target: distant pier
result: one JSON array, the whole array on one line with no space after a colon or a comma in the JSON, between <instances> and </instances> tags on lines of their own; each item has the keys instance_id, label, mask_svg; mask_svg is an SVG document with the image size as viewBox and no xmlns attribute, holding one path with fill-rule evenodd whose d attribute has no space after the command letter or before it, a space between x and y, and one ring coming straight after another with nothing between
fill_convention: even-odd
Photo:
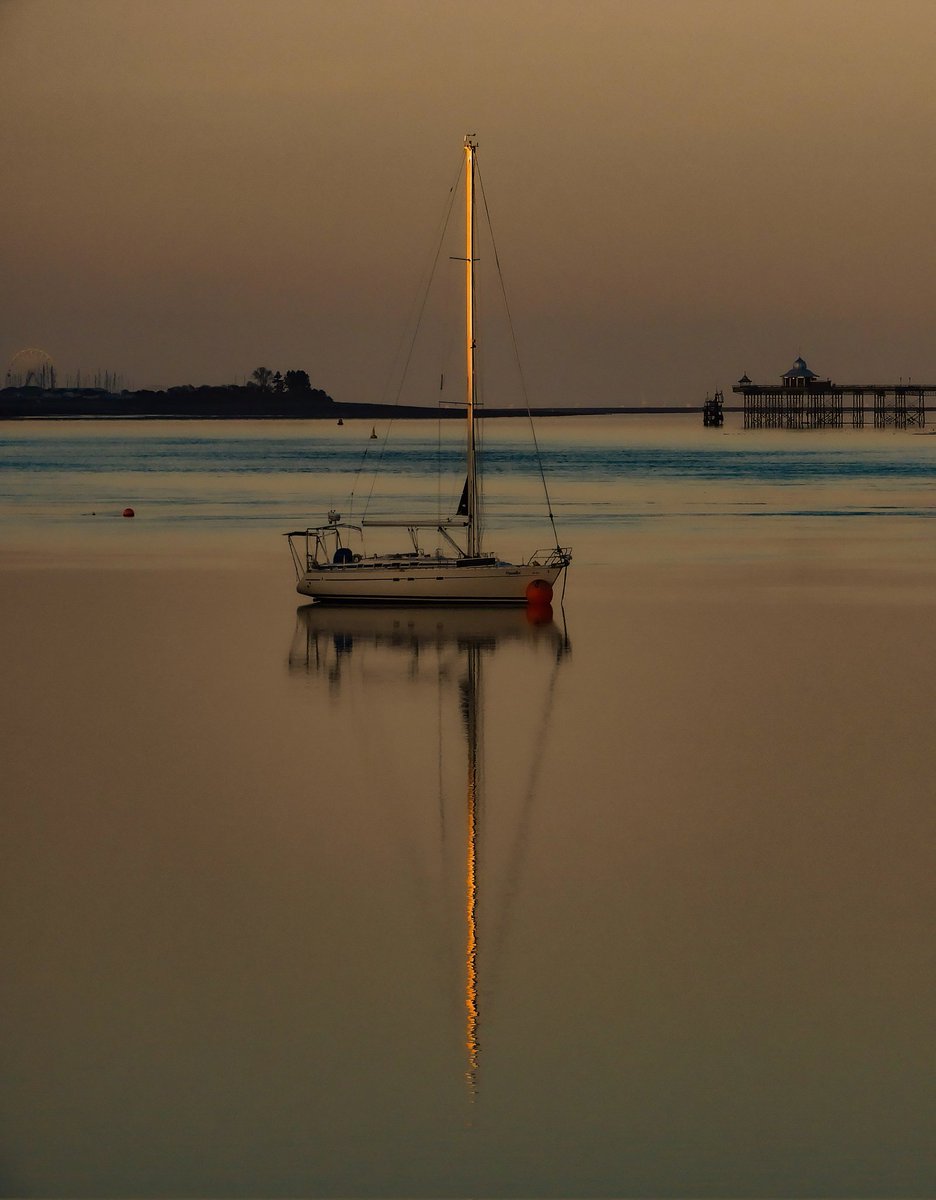
<instances>
[{"instance_id":1,"label":"distant pier","mask_svg":"<svg viewBox=\"0 0 936 1200\"><path fill-rule=\"evenodd\" d=\"M868 422L878 429L922 428L926 425L925 398L936 395L936 384L835 384L811 371L802 358L797 358L792 368L783 375L779 384L755 384L745 374L731 390L743 397L744 428L812 429L853 427L862 429Z\"/></svg>"},{"instance_id":2,"label":"distant pier","mask_svg":"<svg viewBox=\"0 0 936 1200\"><path fill-rule=\"evenodd\" d=\"M716 390L713 396L706 396L703 406L703 426L708 427L721 427L724 423L724 400L722 390Z\"/></svg>"}]
</instances>

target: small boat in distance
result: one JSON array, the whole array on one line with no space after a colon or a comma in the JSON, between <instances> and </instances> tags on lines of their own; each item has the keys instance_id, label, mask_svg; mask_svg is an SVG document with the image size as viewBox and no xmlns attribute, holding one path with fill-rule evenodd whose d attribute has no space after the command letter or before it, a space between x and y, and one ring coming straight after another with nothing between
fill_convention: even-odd
<instances>
[{"instance_id":1,"label":"small boat in distance","mask_svg":"<svg viewBox=\"0 0 936 1200\"><path fill-rule=\"evenodd\" d=\"M372 430L370 436L370 440L376 440L377 438L376 428L372 426Z\"/></svg>"},{"instance_id":2,"label":"small boat in distance","mask_svg":"<svg viewBox=\"0 0 936 1200\"><path fill-rule=\"evenodd\" d=\"M365 518L361 525L343 523L338 511L329 511L327 524L288 533L287 538L296 573L298 593L320 601L335 603L458 604L499 604L550 603L555 583L571 563L571 550L558 544L535 552L523 562L511 564L481 546L480 474L478 470L476 428L478 397L476 371L477 345L475 323L475 266L477 259L475 220L476 144L469 135L464 143L465 203L465 346L467 427L466 448L467 479L455 514L440 520L391 521ZM394 553L373 555L356 552L351 543L352 535L363 536L363 526L399 527L408 530L411 548ZM428 529L436 530L445 546L430 553L420 547L419 533ZM463 544L456 539L463 529Z\"/></svg>"}]
</instances>

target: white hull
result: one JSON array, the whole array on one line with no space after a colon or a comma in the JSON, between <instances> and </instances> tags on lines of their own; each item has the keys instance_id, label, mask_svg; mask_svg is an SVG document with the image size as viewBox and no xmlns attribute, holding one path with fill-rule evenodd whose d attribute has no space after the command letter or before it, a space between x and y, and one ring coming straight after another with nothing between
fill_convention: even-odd
<instances>
[{"instance_id":1,"label":"white hull","mask_svg":"<svg viewBox=\"0 0 936 1200\"><path fill-rule=\"evenodd\" d=\"M322 601L367 603L522 604L527 602L527 586L536 580L554 586L562 570L561 566L517 565L502 563L456 566L450 561L387 565L379 562L371 564L366 561L345 564L329 564L307 570L299 579L297 590L300 594Z\"/></svg>"}]
</instances>

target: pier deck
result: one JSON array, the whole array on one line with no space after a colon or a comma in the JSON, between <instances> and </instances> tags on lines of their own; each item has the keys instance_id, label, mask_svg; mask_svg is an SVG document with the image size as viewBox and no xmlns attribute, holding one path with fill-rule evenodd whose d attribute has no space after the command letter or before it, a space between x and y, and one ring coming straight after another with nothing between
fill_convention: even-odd
<instances>
[{"instance_id":1,"label":"pier deck","mask_svg":"<svg viewBox=\"0 0 936 1200\"><path fill-rule=\"evenodd\" d=\"M922 427L926 424L925 398L936 396L936 384L835 384L828 380L796 379L784 384L755 384L744 377L733 388L733 393L743 396L744 428L784 428L788 429L841 428L847 424L855 428L863 428L869 420L875 429Z\"/></svg>"}]
</instances>

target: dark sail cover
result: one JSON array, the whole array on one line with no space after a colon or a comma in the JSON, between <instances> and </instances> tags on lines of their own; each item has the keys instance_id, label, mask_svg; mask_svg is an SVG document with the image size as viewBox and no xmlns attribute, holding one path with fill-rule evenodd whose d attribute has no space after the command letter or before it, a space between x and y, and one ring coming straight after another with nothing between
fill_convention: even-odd
<instances>
[{"instance_id":1,"label":"dark sail cover","mask_svg":"<svg viewBox=\"0 0 936 1200\"><path fill-rule=\"evenodd\" d=\"M456 512L456 515L468 517L468 480L466 476L466 480Z\"/></svg>"}]
</instances>

